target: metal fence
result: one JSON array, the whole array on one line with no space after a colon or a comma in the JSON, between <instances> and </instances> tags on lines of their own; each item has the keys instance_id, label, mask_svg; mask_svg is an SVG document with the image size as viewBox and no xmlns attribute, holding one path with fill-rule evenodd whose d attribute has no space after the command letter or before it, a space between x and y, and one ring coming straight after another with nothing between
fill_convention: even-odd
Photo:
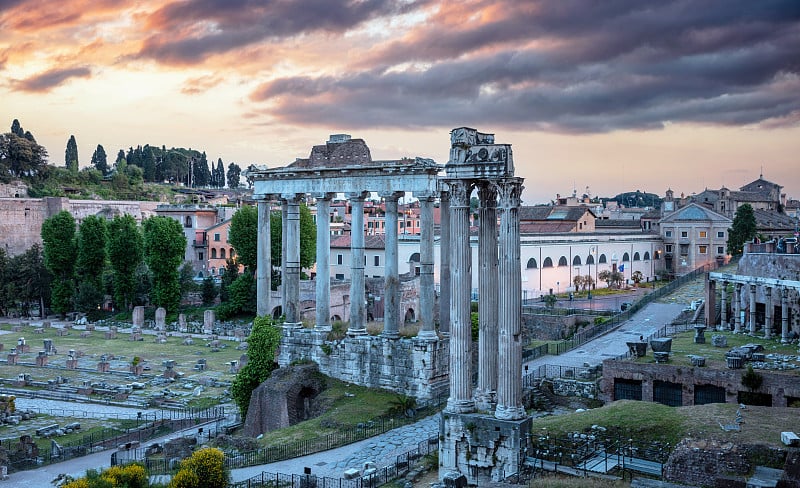
<instances>
[{"instance_id":1,"label":"metal fence","mask_svg":"<svg viewBox=\"0 0 800 488\"><path fill-rule=\"evenodd\" d=\"M351 479L324 477L314 475L311 470L306 474L288 474L264 472L246 480L229 484L230 488L260 488L264 487L275 488L280 487L291 488L369 488L378 487L404 476L427 455L438 451L439 443L438 437L433 436L428 439L419 442L416 448L397 456L393 464L374 470L363 476Z\"/></svg>"}]
</instances>

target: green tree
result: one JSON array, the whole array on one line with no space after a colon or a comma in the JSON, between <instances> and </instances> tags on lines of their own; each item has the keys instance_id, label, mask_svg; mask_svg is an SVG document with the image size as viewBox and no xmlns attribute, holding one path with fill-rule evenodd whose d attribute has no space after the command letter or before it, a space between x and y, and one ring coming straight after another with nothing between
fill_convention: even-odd
<instances>
[{"instance_id":1,"label":"green tree","mask_svg":"<svg viewBox=\"0 0 800 488\"><path fill-rule=\"evenodd\" d=\"M9 260L6 276L7 281L2 281L13 291L9 296L13 302L19 303L20 312L24 315L29 315L32 307L36 305L40 312L41 317L44 312L46 303L49 302L49 293L51 277L44 264L42 250L39 244L35 244L24 253L13 257Z\"/></svg>"},{"instance_id":2,"label":"green tree","mask_svg":"<svg viewBox=\"0 0 800 488\"><path fill-rule=\"evenodd\" d=\"M102 173L102 175L106 175L109 171L107 159L107 155L102 145L98 144L96 149L92 155L91 164L93 167Z\"/></svg>"},{"instance_id":3,"label":"green tree","mask_svg":"<svg viewBox=\"0 0 800 488\"><path fill-rule=\"evenodd\" d=\"M79 168L78 150L76 141L74 135L71 135L67 143L65 154L65 167L74 172L77 172Z\"/></svg>"},{"instance_id":4,"label":"green tree","mask_svg":"<svg viewBox=\"0 0 800 488\"><path fill-rule=\"evenodd\" d=\"M77 254L77 249L75 241L76 227L75 220L69 212L63 211L43 221L41 233L44 246L44 263L49 272L53 275L52 288L52 309L63 316L71 307L74 294L74 270Z\"/></svg>"},{"instance_id":5,"label":"green tree","mask_svg":"<svg viewBox=\"0 0 800 488\"><path fill-rule=\"evenodd\" d=\"M204 305L212 305L214 302L218 293L218 291L213 279L211 276L207 276L203 281L202 290L202 300Z\"/></svg>"},{"instance_id":6,"label":"green tree","mask_svg":"<svg viewBox=\"0 0 800 488\"><path fill-rule=\"evenodd\" d=\"M241 169L238 165L234 163L230 163L228 167L227 178L228 187L232 189L238 188L240 183L240 179Z\"/></svg>"},{"instance_id":7,"label":"green tree","mask_svg":"<svg viewBox=\"0 0 800 488\"><path fill-rule=\"evenodd\" d=\"M220 318L224 320L239 315L255 315L257 308L256 304L257 289L256 281L252 273L245 273L238 276L226 289L227 300L218 309L218 314Z\"/></svg>"},{"instance_id":8,"label":"green tree","mask_svg":"<svg viewBox=\"0 0 800 488\"><path fill-rule=\"evenodd\" d=\"M8 177L25 178L40 177L46 174L47 151L44 147L37 144L33 137L21 136L9 131L9 133L0 134L0 181L8 181Z\"/></svg>"},{"instance_id":9,"label":"green tree","mask_svg":"<svg viewBox=\"0 0 800 488\"><path fill-rule=\"evenodd\" d=\"M143 237L134 218L129 214L117 216L109 223L107 245L107 252L110 265L113 272L113 289L114 300L118 309L125 310L131 309L135 302L137 287L137 269L143 261Z\"/></svg>"},{"instance_id":10,"label":"green tree","mask_svg":"<svg viewBox=\"0 0 800 488\"><path fill-rule=\"evenodd\" d=\"M310 268L315 263L316 257L316 225L309 209L305 204L300 204L300 264L302 268ZM282 218L280 212L272 212L270 217L271 231L271 257L273 266L280 267L282 256Z\"/></svg>"},{"instance_id":11,"label":"green tree","mask_svg":"<svg viewBox=\"0 0 800 488\"><path fill-rule=\"evenodd\" d=\"M257 207L246 205L238 209L231 219L228 240L235 249L238 263L244 265L252 274L255 270L257 265L257 237L258 215Z\"/></svg>"},{"instance_id":12,"label":"green tree","mask_svg":"<svg viewBox=\"0 0 800 488\"><path fill-rule=\"evenodd\" d=\"M19 137L24 137L24 132L18 119L14 119L12 122L11 129L11 133L18 136Z\"/></svg>"},{"instance_id":13,"label":"green tree","mask_svg":"<svg viewBox=\"0 0 800 488\"><path fill-rule=\"evenodd\" d=\"M752 240L756 235L756 221L753 209L750 204L743 204L737 208L732 225L728 232L727 252L732 255L741 255L743 252L744 244Z\"/></svg>"},{"instance_id":14,"label":"green tree","mask_svg":"<svg viewBox=\"0 0 800 488\"><path fill-rule=\"evenodd\" d=\"M107 258L107 237L106 220L98 216L87 216L81 223L77 238L77 264L78 294L76 298L76 307L79 311L95 313L104 298L102 278Z\"/></svg>"},{"instance_id":15,"label":"green tree","mask_svg":"<svg viewBox=\"0 0 800 488\"><path fill-rule=\"evenodd\" d=\"M157 216L146 219L143 225L144 233L144 257L153 278L151 298L156 306L163 307L169 312L177 312L181 298L181 292L179 268L183 262L187 243L181 224L177 220L167 217Z\"/></svg>"},{"instance_id":16,"label":"green tree","mask_svg":"<svg viewBox=\"0 0 800 488\"><path fill-rule=\"evenodd\" d=\"M281 332L269 316L259 316L254 319L253 326L248 341L248 362L240 369L231 386L231 394L241 413L242 418L246 418L252 391L268 378L273 370L277 369L278 365L275 361L275 355L280 342Z\"/></svg>"}]
</instances>

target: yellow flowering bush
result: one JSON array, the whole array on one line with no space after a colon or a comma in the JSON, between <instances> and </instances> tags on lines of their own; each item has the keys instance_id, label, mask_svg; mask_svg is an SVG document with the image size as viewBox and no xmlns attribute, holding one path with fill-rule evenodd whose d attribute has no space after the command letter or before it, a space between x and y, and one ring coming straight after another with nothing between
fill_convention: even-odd
<instances>
[{"instance_id":1,"label":"yellow flowering bush","mask_svg":"<svg viewBox=\"0 0 800 488\"><path fill-rule=\"evenodd\" d=\"M179 471L172 480L169 486L171 488L226 488L229 481L229 474L225 468L224 463L224 455L221 450L214 448L203 448L191 454L193 455L181 462L181 466Z\"/></svg>"}]
</instances>

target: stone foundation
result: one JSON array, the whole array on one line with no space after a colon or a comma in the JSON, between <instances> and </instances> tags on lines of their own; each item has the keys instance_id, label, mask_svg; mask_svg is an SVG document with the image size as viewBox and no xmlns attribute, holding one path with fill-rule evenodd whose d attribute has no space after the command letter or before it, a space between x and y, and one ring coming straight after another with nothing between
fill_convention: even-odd
<instances>
[{"instance_id":1,"label":"stone foundation","mask_svg":"<svg viewBox=\"0 0 800 488\"><path fill-rule=\"evenodd\" d=\"M439 473L441 478L450 473L456 472L464 475L470 485L483 486L502 481L519 472L527 452L532 420L528 418L514 421L497 419L492 416L481 414L459 414L442 412L440 427Z\"/></svg>"},{"instance_id":2,"label":"stone foundation","mask_svg":"<svg viewBox=\"0 0 800 488\"><path fill-rule=\"evenodd\" d=\"M423 400L432 399L445 393L448 388L448 370L449 344L447 340L393 339L381 336L360 336L333 341L326 341L327 332L288 328L283 331L280 348L279 363L284 368L293 362L310 359L319 365L319 370L324 374L348 382L369 387L383 388Z\"/></svg>"}]
</instances>

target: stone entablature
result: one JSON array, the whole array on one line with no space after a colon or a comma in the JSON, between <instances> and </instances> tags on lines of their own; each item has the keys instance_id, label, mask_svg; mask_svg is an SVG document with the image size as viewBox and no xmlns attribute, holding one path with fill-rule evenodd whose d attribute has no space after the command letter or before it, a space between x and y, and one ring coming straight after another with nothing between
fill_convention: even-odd
<instances>
[{"instance_id":1,"label":"stone entablature","mask_svg":"<svg viewBox=\"0 0 800 488\"><path fill-rule=\"evenodd\" d=\"M343 381L369 387L381 388L414 397L422 401L435 399L447 392L449 347L447 340L432 341L414 338L403 338L395 339L384 336L373 336L365 335L333 341L326 341L327 333L308 329L287 329L281 341L279 363L282 367L301 360L311 360L317 363L321 372Z\"/></svg>"}]
</instances>

